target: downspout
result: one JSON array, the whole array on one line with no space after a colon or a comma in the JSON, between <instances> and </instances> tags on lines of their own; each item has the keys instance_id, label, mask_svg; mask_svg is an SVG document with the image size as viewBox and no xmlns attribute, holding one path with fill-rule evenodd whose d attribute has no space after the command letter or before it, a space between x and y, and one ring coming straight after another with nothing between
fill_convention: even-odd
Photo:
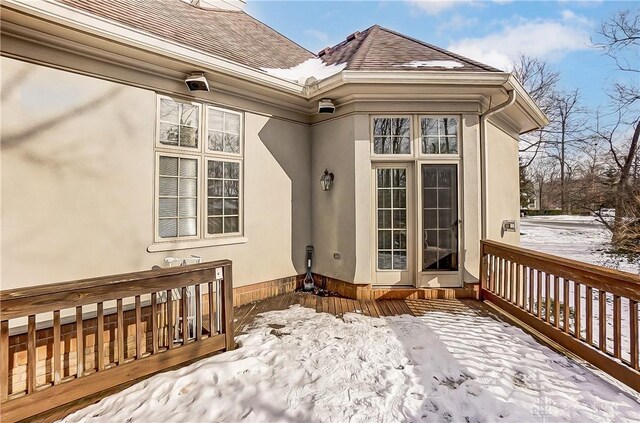
<instances>
[{"instance_id":1,"label":"downspout","mask_svg":"<svg viewBox=\"0 0 640 423\"><path fill-rule=\"evenodd\" d=\"M516 94L515 90L510 90L508 93L508 98L505 102L487 110L487 111L480 115L480 154L481 158L480 162L481 184L481 239L486 239L487 235L487 216L488 212L487 207L487 173L486 169L487 165L486 141L487 135L486 123L489 117L501 111L514 104L516 99Z\"/></svg>"}]
</instances>

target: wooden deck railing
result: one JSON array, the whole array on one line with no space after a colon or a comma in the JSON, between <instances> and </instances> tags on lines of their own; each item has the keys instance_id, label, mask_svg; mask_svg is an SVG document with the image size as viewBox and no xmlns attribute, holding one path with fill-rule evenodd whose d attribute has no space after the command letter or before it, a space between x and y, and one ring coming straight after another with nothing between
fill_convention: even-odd
<instances>
[{"instance_id":1,"label":"wooden deck railing","mask_svg":"<svg viewBox=\"0 0 640 423\"><path fill-rule=\"evenodd\" d=\"M68 403L217 351L233 349L232 263L227 260L33 287L0 292L0 376L1 418L3 422L15 421L34 416Z\"/></svg>"},{"instance_id":2,"label":"wooden deck railing","mask_svg":"<svg viewBox=\"0 0 640 423\"><path fill-rule=\"evenodd\" d=\"M506 312L558 344L636 390L640 392L638 303L640 299L640 277L630 274L491 241L481 241L481 280L480 297Z\"/></svg>"}]
</instances>

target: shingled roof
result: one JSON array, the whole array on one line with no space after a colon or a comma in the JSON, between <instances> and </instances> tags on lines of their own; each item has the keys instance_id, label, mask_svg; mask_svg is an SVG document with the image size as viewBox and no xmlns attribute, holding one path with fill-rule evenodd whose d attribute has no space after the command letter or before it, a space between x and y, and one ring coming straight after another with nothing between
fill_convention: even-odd
<instances>
[{"instance_id":1,"label":"shingled roof","mask_svg":"<svg viewBox=\"0 0 640 423\"><path fill-rule=\"evenodd\" d=\"M379 26L375 25L365 30L352 34L344 41L333 47L327 48L317 54L328 64L347 63L345 70L401 70L442 71L443 69L461 72L502 72L500 70L453 53L438 47ZM444 66L436 66L440 63ZM456 67L447 66L452 64Z\"/></svg>"},{"instance_id":2,"label":"shingled roof","mask_svg":"<svg viewBox=\"0 0 640 423\"><path fill-rule=\"evenodd\" d=\"M157 36L169 40L257 69L262 67L273 68L289 68L316 56L302 47L271 28L242 11L211 10L199 8L178 0L57 0L58 2Z\"/></svg>"}]
</instances>

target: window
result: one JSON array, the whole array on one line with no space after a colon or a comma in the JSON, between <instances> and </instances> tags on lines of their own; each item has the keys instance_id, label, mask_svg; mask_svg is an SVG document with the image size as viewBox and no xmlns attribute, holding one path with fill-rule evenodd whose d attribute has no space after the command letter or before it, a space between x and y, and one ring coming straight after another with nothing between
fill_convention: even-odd
<instances>
[{"instance_id":1,"label":"window","mask_svg":"<svg viewBox=\"0 0 640 423\"><path fill-rule=\"evenodd\" d=\"M239 233L240 221L240 162L213 160L208 160L207 199L208 204L207 209L207 231L209 235L220 234L224 234Z\"/></svg>"},{"instance_id":2,"label":"window","mask_svg":"<svg viewBox=\"0 0 640 423\"><path fill-rule=\"evenodd\" d=\"M457 135L458 129L458 122L457 118L449 117L422 117L420 120L421 150L422 154L458 154L458 139Z\"/></svg>"},{"instance_id":3,"label":"window","mask_svg":"<svg viewBox=\"0 0 640 423\"><path fill-rule=\"evenodd\" d=\"M174 99L164 96L158 96L158 124L156 150L156 242L175 240L194 240L221 236L242 235L242 114L232 111ZM206 142L202 140L201 134L206 134Z\"/></svg>"},{"instance_id":4,"label":"window","mask_svg":"<svg viewBox=\"0 0 640 423\"><path fill-rule=\"evenodd\" d=\"M386 168L379 168L376 173L377 217L377 266L379 270L407 270L407 168L392 169Z\"/></svg>"},{"instance_id":5,"label":"window","mask_svg":"<svg viewBox=\"0 0 640 423\"><path fill-rule=\"evenodd\" d=\"M411 119L408 117L378 117L373 119L373 136L374 134L373 150L374 154L411 154Z\"/></svg>"},{"instance_id":6,"label":"window","mask_svg":"<svg viewBox=\"0 0 640 423\"><path fill-rule=\"evenodd\" d=\"M159 140L160 145L171 146L194 149L198 149L198 134L200 115L200 104L177 101L167 97L160 98L159 117Z\"/></svg>"},{"instance_id":7,"label":"window","mask_svg":"<svg viewBox=\"0 0 640 423\"><path fill-rule=\"evenodd\" d=\"M198 159L192 159L160 155L158 168L159 178L158 223L158 235L162 238L197 236L197 209Z\"/></svg>"}]
</instances>

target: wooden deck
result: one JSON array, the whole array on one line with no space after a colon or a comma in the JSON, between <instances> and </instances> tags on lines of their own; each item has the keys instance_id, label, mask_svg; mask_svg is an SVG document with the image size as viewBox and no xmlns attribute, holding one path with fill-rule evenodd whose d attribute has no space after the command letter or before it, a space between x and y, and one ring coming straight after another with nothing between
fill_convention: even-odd
<instances>
[{"instance_id":1,"label":"wooden deck","mask_svg":"<svg viewBox=\"0 0 640 423\"><path fill-rule=\"evenodd\" d=\"M360 313L364 315L375 317L392 316L406 314L414 316L421 316L434 311L453 313L472 310L483 314L489 312L487 306L480 301L469 299L446 299L426 300L418 299L396 300L355 300L337 297L322 297L307 293L298 292L280 295L234 308L234 326L236 335L244 332L254 321L258 314L270 311L286 309L295 304L314 309L318 312L324 312L337 316L341 316L346 313Z\"/></svg>"}]
</instances>

